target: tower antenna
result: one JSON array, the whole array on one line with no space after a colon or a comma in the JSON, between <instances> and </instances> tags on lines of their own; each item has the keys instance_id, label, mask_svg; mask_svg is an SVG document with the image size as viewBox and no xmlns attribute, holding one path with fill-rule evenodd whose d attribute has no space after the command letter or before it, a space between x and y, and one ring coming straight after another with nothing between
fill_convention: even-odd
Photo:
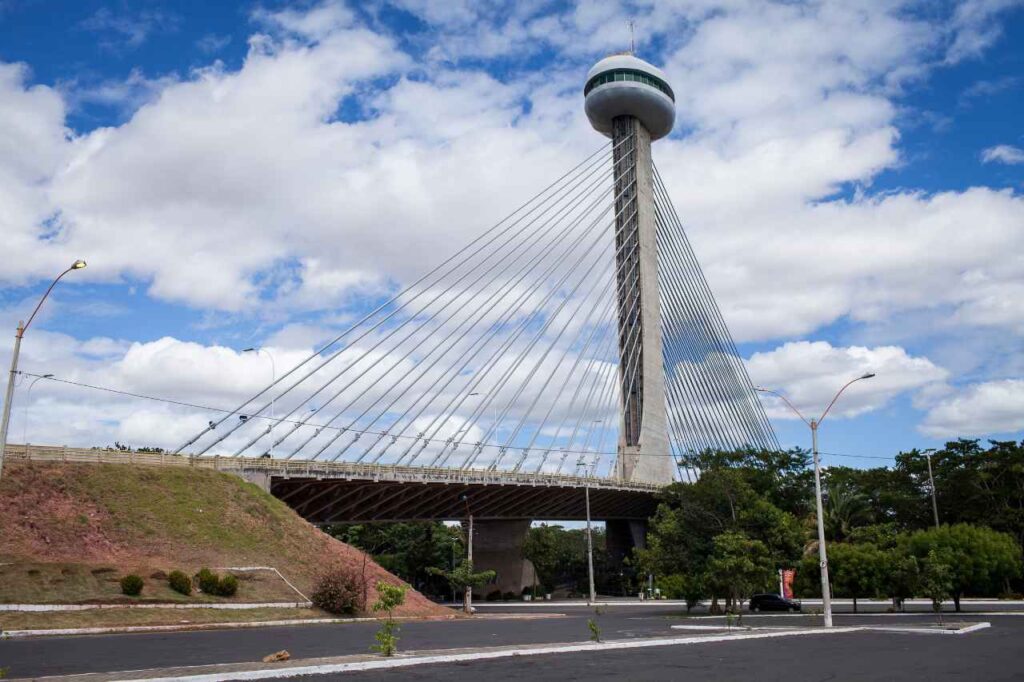
<instances>
[{"instance_id":1,"label":"tower antenna","mask_svg":"<svg viewBox=\"0 0 1024 682\"><path fill-rule=\"evenodd\" d=\"M635 22L631 19L628 23L630 31L630 54L635 54Z\"/></svg>"}]
</instances>

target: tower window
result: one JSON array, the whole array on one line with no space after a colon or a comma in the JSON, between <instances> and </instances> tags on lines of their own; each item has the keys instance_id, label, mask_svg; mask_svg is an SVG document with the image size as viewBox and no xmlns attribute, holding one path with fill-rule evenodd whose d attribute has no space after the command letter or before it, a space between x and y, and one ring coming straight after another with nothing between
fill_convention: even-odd
<instances>
[{"instance_id":1,"label":"tower window","mask_svg":"<svg viewBox=\"0 0 1024 682\"><path fill-rule=\"evenodd\" d=\"M599 73L589 80L584 89L584 96L588 95L594 88L607 83L625 81L642 83L655 88L667 95L674 103L674 93L667 83L656 77L645 72L633 69L614 69Z\"/></svg>"}]
</instances>

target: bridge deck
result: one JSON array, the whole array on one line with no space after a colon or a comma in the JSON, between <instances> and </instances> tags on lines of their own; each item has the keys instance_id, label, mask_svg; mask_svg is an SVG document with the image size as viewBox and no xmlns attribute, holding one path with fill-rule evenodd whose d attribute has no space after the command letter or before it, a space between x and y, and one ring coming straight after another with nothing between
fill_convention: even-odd
<instances>
[{"instance_id":1,"label":"bridge deck","mask_svg":"<svg viewBox=\"0 0 1024 682\"><path fill-rule=\"evenodd\" d=\"M467 515L462 495L468 495L475 518L521 518L573 520L586 518L584 488L590 488L592 518L600 520L648 518L654 511L656 492L663 486L615 479L477 469L452 469L260 458L193 456L160 453L11 444L6 449L7 459L52 462L126 464L148 466L183 466L218 470L247 477L263 475L272 493L313 523L429 519L459 519Z\"/></svg>"}]
</instances>

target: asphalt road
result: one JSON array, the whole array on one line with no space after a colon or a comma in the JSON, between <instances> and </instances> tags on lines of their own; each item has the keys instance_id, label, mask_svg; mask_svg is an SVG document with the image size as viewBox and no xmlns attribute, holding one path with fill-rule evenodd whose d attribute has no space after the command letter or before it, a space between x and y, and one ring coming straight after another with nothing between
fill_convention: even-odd
<instances>
[{"instance_id":1,"label":"asphalt road","mask_svg":"<svg viewBox=\"0 0 1024 682\"><path fill-rule=\"evenodd\" d=\"M1024 625L1021 618L1002 617L989 629L961 636L916 635L861 632L835 635L711 643L626 650L604 653L580 653L499 659L459 664L436 664L376 672L327 676L323 679L389 680L464 680L471 674L473 679L542 681L547 680L685 680L689 682L740 680L765 682L826 681L984 680L989 682L1024 679L1024 661L1020 655Z\"/></svg>"},{"instance_id":2,"label":"asphalt road","mask_svg":"<svg viewBox=\"0 0 1024 682\"><path fill-rule=\"evenodd\" d=\"M7 667L11 678L140 669L174 666L257 661L269 653L286 648L295 659L367 653L377 626L372 623L343 624L193 632L36 638L0 641L0 666ZM589 635L586 620L594 615L591 609L555 604L543 608L507 605L490 607L493 611L562 612L566 617L523 620L478 619L443 622L411 622L402 624L400 649L411 650L586 641ZM1024 616L972 616L962 613L957 619L994 621L993 629L961 637L917 636L912 642L907 635L881 636L857 633L853 652L862 647L858 642L888 642L880 651L918 657L918 639L941 640L938 650L931 641L922 645L955 661L963 641L982 639L988 644L979 648L977 665L993 666L993 672L1022 671L1019 654L1024 633ZM682 610L647 604L607 607L598 619L606 640L672 635L671 625L684 622ZM610 657L607 669L632 670L634 665L652 665L655 672L664 663L679 676L677 658L698 671L710 665L733 665L716 657L733 655L713 643L694 646L626 651L598 657ZM786 651L788 657L803 661L807 650L830 652L851 646L802 638L763 644L743 643L743 650L752 652L746 666L756 662L759 652ZM528 661L472 663L487 666L515 665L563 671L541 679L565 678L562 656L546 656ZM927 614L908 616L837 616L837 625L884 621L890 624L932 620ZM745 616L745 622L796 625L820 624L820 616ZM586 667L592 657L571 655L566 657ZM791 673L815 669L784 664ZM626 679L662 679L653 677L625 674ZM443 667L432 666L438 676L449 674ZM406 669L402 674L424 674L418 669ZM954 640L946 650L940 644ZM871 667L885 670L883 662ZM828 636L829 641L847 635ZM456 672L464 666L450 666ZM813 679L802 674L798 679Z\"/></svg>"}]
</instances>

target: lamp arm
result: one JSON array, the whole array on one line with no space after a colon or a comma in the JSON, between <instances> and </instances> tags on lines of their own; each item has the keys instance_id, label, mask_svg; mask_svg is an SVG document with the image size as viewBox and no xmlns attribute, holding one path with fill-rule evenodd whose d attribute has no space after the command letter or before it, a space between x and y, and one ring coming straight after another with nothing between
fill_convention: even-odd
<instances>
[{"instance_id":1,"label":"lamp arm","mask_svg":"<svg viewBox=\"0 0 1024 682\"><path fill-rule=\"evenodd\" d=\"M851 385L856 382L867 378L862 376L851 380L844 385L836 394L825 410L817 421L818 425L822 422L838 399L843 392Z\"/></svg>"},{"instance_id":2,"label":"lamp arm","mask_svg":"<svg viewBox=\"0 0 1024 682\"><path fill-rule=\"evenodd\" d=\"M25 331L26 331L41 307L57 283L69 272L75 268L71 267L62 272L51 284L39 301L25 324L21 327L20 334L23 335Z\"/></svg>"},{"instance_id":3,"label":"lamp arm","mask_svg":"<svg viewBox=\"0 0 1024 682\"><path fill-rule=\"evenodd\" d=\"M803 421L810 427L810 423L794 405L781 393L774 390L763 388L757 388L756 390L761 392L770 393L782 399L787 406Z\"/></svg>"}]
</instances>

